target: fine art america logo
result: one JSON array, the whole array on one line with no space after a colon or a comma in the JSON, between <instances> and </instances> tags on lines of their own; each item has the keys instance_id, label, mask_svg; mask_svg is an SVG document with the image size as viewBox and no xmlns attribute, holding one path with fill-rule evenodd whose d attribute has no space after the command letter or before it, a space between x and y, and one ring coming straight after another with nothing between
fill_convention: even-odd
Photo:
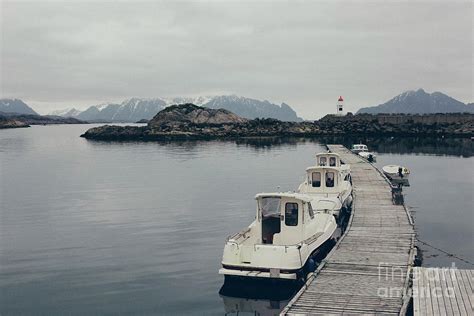
<instances>
[{"instance_id":1,"label":"fine art america logo","mask_svg":"<svg viewBox=\"0 0 474 316\"><path fill-rule=\"evenodd\" d=\"M456 272L457 269L454 262L451 267L439 268L412 269L413 277L414 282L421 280L416 287L413 287L413 297L425 298L434 297L438 298L440 297L455 298L455 288L458 282ZM378 280L379 284L385 284L377 288L377 295L382 298L398 298L406 295L408 287L404 285L405 278L407 272L403 268L391 266L386 263L379 263L378 268Z\"/></svg>"}]
</instances>

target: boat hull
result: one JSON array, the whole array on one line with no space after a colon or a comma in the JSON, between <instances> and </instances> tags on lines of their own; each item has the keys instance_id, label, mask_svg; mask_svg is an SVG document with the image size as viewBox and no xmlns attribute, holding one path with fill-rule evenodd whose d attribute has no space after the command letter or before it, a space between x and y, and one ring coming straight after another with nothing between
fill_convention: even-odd
<instances>
[{"instance_id":1,"label":"boat hull","mask_svg":"<svg viewBox=\"0 0 474 316\"><path fill-rule=\"evenodd\" d=\"M374 153L370 152L359 152L358 155L364 158L365 159L366 159L370 162L375 162L377 157Z\"/></svg>"},{"instance_id":2,"label":"boat hull","mask_svg":"<svg viewBox=\"0 0 474 316\"><path fill-rule=\"evenodd\" d=\"M316 263L321 261L335 244L339 236L340 238L340 230L336 229L332 233L330 237L321 244L312 250L310 254L302 264L296 269L260 268L262 267L242 266L231 266L223 264L222 268L219 270L219 274L224 275L226 280L249 279L261 280L266 279L297 281L304 279L308 273L312 272L316 267Z\"/></svg>"},{"instance_id":3,"label":"boat hull","mask_svg":"<svg viewBox=\"0 0 474 316\"><path fill-rule=\"evenodd\" d=\"M408 181L409 177L409 175L408 174L401 176L399 174L387 173L384 172L384 173L390 180L407 181Z\"/></svg>"}]
</instances>

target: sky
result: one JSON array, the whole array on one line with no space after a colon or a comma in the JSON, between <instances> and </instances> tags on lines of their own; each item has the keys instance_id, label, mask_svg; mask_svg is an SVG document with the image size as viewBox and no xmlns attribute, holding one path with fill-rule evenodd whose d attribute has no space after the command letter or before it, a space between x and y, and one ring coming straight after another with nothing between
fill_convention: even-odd
<instances>
[{"instance_id":1,"label":"sky","mask_svg":"<svg viewBox=\"0 0 474 316\"><path fill-rule=\"evenodd\" d=\"M106 102L117 102L132 97L165 97L234 94L279 103L285 102L294 108L301 117L311 119L335 112L338 95L344 96L347 112L382 103L403 91L423 88L428 92L441 91L463 102L473 102L473 6L471 1L192 1L87 1L0 1L0 47L0 97L20 98L40 113L47 113L55 109L72 107L81 108Z\"/></svg>"}]
</instances>

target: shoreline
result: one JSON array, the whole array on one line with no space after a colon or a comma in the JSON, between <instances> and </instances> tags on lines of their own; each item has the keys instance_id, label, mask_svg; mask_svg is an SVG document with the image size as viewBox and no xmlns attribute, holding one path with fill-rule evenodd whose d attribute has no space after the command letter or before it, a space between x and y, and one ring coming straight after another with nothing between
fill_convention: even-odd
<instances>
[{"instance_id":1,"label":"shoreline","mask_svg":"<svg viewBox=\"0 0 474 316\"><path fill-rule=\"evenodd\" d=\"M291 122L281 121L274 119L262 119L258 118L250 120L242 118L226 110L215 110L199 107L192 104L184 104L170 107L160 112L145 126L127 126L107 125L91 128L80 136L87 139L106 140L138 140L155 141L224 139L225 140L235 140L254 137L292 137L311 138L325 136L354 136L365 137L375 135L382 137L407 137L420 136L451 137L463 137L468 138L474 136L474 114L461 114L457 113L447 114L412 115L400 114L386 114L372 115L368 114L354 115L350 114L343 116L328 115L317 121Z\"/></svg>"},{"instance_id":2,"label":"shoreline","mask_svg":"<svg viewBox=\"0 0 474 316\"><path fill-rule=\"evenodd\" d=\"M92 135L84 133L80 137L93 141L145 141L149 142L160 141L213 141L218 140L227 141L250 140L273 140L289 138L310 139L315 139L327 137L350 137L379 138L411 138L424 137L432 139L436 138L445 139L443 138L456 139L467 139L472 138L474 134L435 134L427 132L425 133L380 133L376 136L368 133L338 133L300 134L287 134L265 135L231 136L188 135L175 135L177 134L155 135L125 136L123 135Z\"/></svg>"}]
</instances>

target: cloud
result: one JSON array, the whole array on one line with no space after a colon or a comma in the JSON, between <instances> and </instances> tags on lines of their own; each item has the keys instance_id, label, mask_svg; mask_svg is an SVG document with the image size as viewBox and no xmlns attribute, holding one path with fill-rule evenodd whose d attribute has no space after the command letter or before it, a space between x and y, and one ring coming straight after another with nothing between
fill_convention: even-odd
<instances>
[{"instance_id":1,"label":"cloud","mask_svg":"<svg viewBox=\"0 0 474 316\"><path fill-rule=\"evenodd\" d=\"M472 102L472 57L473 53L472 30L472 4L468 2L431 2L379 1L261 2L88 2L1 2L1 95L24 98L43 112L58 105L82 106L134 96L147 97L209 94L225 92L290 104L304 117L313 118L334 111L336 98L341 94L345 96L350 110L380 103L404 90L422 87L429 91L440 90L466 102Z\"/></svg>"}]
</instances>

